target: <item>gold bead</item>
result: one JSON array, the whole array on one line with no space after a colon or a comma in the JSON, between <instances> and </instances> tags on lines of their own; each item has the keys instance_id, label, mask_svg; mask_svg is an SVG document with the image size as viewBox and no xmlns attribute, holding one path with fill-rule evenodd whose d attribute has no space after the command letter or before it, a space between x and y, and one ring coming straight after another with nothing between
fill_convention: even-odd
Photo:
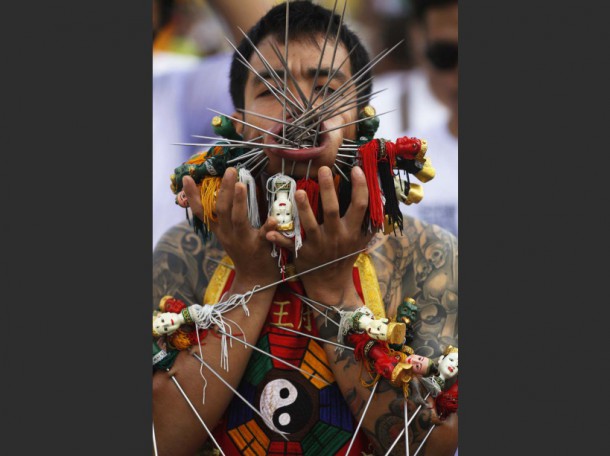
<instances>
[{"instance_id":1,"label":"gold bead","mask_svg":"<svg viewBox=\"0 0 610 456\"><path fill-rule=\"evenodd\" d=\"M212 119L211 123L213 127L220 127L222 124L222 120L220 116L214 116Z\"/></svg>"},{"instance_id":2,"label":"gold bead","mask_svg":"<svg viewBox=\"0 0 610 456\"><path fill-rule=\"evenodd\" d=\"M368 105L364 107L362 112L363 112L365 116L370 117L372 117L376 115L376 110L370 105Z\"/></svg>"}]
</instances>

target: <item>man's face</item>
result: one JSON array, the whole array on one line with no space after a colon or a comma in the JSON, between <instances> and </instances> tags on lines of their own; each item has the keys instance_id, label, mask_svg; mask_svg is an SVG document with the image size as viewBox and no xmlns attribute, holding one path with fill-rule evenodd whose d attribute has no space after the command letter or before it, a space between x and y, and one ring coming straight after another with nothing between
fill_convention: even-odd
<instances>
[{"instance_id":1,"label":"man's face","mask_svg":"<svg viewBox=\"0 0 610 456\"><path fill-rule=\"evenodd\" d=\"M343 138L356 139L356 125L345 126L318 136L318 147L289 150L273 148L264 149L269 161L266 169L269 174L274 174L282 171L282 160L284 160L284 172L298 178L306 176L310 159L309 177L316 178L318 169L324 165L332 168L339 148L343 142ZM333 58L333 43L331 39L327 44L322 61L320 73L316 81L315 76L323 44L323 37L318 37L316 44L306 39L288 42L288 67L305 96L309 99L315 81L316 94L327 81ZM248 123L282 136L283 106L257 77L250 72L245 89L245 110L254 112L279 120L272 120L245 113L242 118ZM351 77L350 62L346 60L347 52L344 46L339 45L331 70L340 69L328 86L327 98ZM259 43L258 49L278 74L283 75L283 67L280 60L272 49L271 42L275 43L284 57L286 48L271 37L267 37ZM321 130L327 130L357 120L357 109L353 104L351 109L325 120L321 126ZM237 127L247 141L264 133L263 143L275 146L280 139L249 126ZM258 55L254 52L249 62L259 74L263 74L268 82L275 84ZM288 77L288 86L292 93L298 97L294 82ZM336 103L341 103L348 98L354 99L356 96L353 90ZM322 102L322 94L315 103L314 108Z\"/></svg>"},{"instance_id":2,"label":"man's face","mask_svg":"<svg viewBox=\"0 0 610 456\"><path fill-rule=\"evenodd\" d=\"M427 11L424 18L424 31L426 48L439 43L449 45L458 45L458 4L433 8ZM458 109L458 67L457 62L454 68L446 69L440 69L434 66L429 59L426 59L426 65L429 76L430 84L432 90L439 100L449 108L454 115L457 115Z\"/></svg>"}]
</instances>

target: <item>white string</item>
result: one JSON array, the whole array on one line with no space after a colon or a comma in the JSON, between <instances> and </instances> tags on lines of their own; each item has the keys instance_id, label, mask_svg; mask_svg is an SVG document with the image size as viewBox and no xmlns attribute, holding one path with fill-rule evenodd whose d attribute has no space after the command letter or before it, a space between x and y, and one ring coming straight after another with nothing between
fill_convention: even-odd
<instances>
[{"instance_id":1,"label":"white string","mask_svg":"<svg viewBox=\"0 0 610 456\"><path fill-rule=\"evenodd\" d=\"M258 288L256 285L253 289L243 294L237 294L231 295L227 301L216 303L218 304L210 304L202 305L194 304L188 307L188 311L191 318L198 329L208 329L214 326L218 327L222 332L232 334L232 327L226 322L228 321L234 324L243 332L237 323L223 316L223 314L229 312L238 307L241 306L246 316L249 316L249 310L247 304ZM221 334L221 360L220 358L221 367L227 371L229 370L227 337Z\"/></svg>"},{"instance_id":2,"label":"white string","mask_svg":"<svg viewBox=\"0 0 610 456\"><path fill-rule=\"evenodd\" d=\"M241 167L238 170L239 181L245 184L247 189L248 213L248 217L252 226L258 229L261 225L257 199L256 196L256 184L249 170Z\"/></svg>"}]
</instances>

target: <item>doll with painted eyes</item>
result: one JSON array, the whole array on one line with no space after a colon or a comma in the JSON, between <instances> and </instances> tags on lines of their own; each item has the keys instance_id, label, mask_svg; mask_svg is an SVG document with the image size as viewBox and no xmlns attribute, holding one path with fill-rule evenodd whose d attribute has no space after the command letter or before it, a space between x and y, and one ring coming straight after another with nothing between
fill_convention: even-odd
<instances>
[{"instance_id":1,"label":"doll with painted eyes","mask_svg":"<svg viewBox=\"0 0 610 456\"><path fill-rule=\"evenodd\" d=\"M433 397L437 397L445 388L446 381L458 375L458 348L449 345L443 354L438 360L438 374L434 375L431 377L423 377L422 382Z\"/></svg>"}]
</instances>

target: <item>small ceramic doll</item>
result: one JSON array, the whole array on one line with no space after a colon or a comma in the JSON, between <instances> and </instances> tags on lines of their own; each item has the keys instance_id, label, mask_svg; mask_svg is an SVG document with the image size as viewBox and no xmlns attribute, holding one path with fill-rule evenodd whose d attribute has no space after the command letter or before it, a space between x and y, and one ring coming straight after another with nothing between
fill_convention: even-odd
<instances>
[{"instance_id":1,"label":"small ceramic doll","mask_svg":"<svg viewBox=\"0 0 610 456\"><path fill-rule=\"evenodd\" d=\"M449 345L443 354L438 360L438 374L431 377L423 377L422 382L433 397L436 397L445 389L445 381L456 376L458 372L458 348Z\"/></svg>"}]
</instances>

